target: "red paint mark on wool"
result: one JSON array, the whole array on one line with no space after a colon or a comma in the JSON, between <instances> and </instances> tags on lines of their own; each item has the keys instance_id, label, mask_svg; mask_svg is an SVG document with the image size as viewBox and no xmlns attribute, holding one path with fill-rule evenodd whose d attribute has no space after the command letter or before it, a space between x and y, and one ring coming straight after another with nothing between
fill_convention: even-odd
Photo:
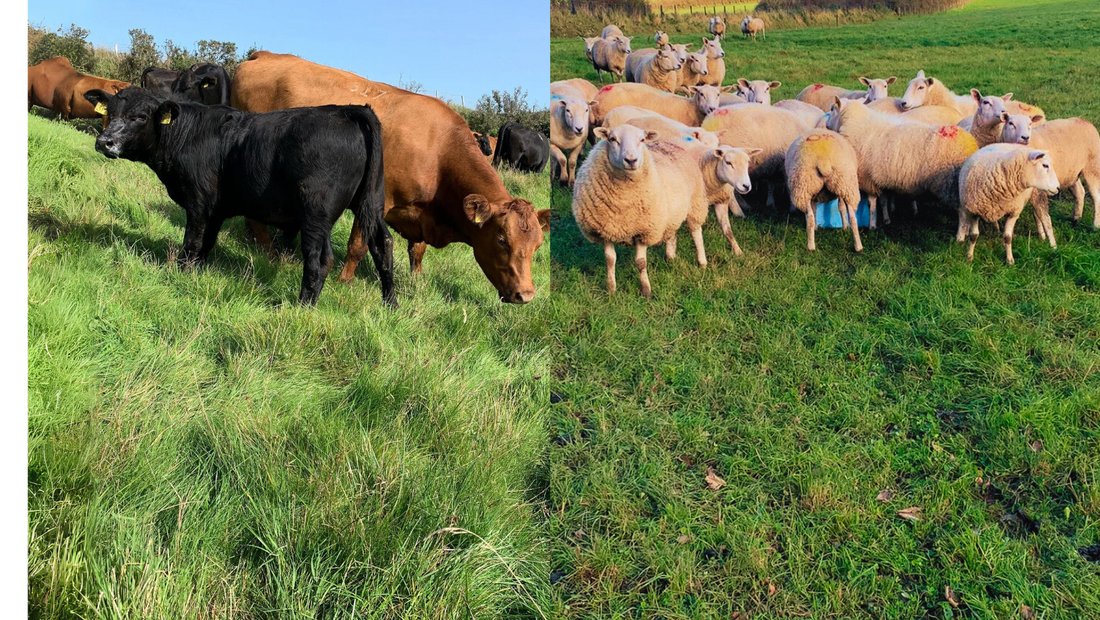
<instances>
[{"instance_id":1,"label":"red paint mark on wool","mask_svg":"<svg viewBox=\"0 0 1100 620\"><path fill-rule=\"evenodd\" d=\"M1028 112L1032 111L1033 107L1029 105L1025 104L1019 104L1019 109L1025 112Z\"/></svg>"},{"instance_id":2,"label":"red paint mark on wool","mask_svg":"<svg viewBox=\"0 0 1100 620\"><path fill-rule=\"evenodd\" d=\"M959 128L955 126L941 126L938 132L942 137L949 138L956 138L959 134Z\"/></svg>"},{"instance_id":3,"label":"red paint mark on wool","mask_svg":"<svg viewBox=\"0 0 1100 620\"><path fill-rule=\"evenodd\" d=\"M816 91L821 89L824 88L824 84L814 84L813 86L813 90Z\"/></svg>"},{"instance_id":4,"label":"red paint mark on wool","mask_svg":"<svg viewBox=\"0 0 1100 620\"><path fill-rule=\"evenodd\" d=\"M810 141L827 140L832 139L832 136L828 134L814 134L807 136L806 141Z\"/></svg>"},{"instance_id":5,"label":"red paint mark on wool","mask_svg":"<svg viewBox=\"0 0 1100 620\"><path fill-rule=\"evenodd\" d=\"M599 91L602 93L610 91L615 86L613 85L609 85L604 87Z\"/></svg>"},{"instance_id":6,"label":"red paint mark on wool","mask_svg":"<svg viewBox=\"0 0 1100 620\"><path fill-rule=\"evenodd\" d=\"M727 108L720 108L713 113L716 115L728 115L729 113L729 109Z\"/></svg>"}]
</instances>

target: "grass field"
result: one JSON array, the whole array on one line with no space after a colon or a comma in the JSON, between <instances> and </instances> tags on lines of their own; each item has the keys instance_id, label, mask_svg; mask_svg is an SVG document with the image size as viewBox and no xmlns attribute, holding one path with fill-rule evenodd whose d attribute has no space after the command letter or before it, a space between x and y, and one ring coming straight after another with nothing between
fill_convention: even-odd
<instances>
[{"instance_id":1,"label":"grass field","mask_svg":"<svg viewBox=\"0 0 1100 620\"><path fill-rule=\"evenodd\" d=\"M835 229L817 233L818 252L807 253L803 217L758 207L732 226L745 255L734 258L713 219L704 228L710 263L704 271L695 266L686 233L680 236L681 257L670 263L656 247L649 254L654 300L640 299L630 250L619 249L618 294L605 294L603 251L583 238L572 221L569 192L555 188L551 333L554 374L546 496L554 601L550 616L569 618L1100 618L1100 566L1077 550L1100 542L1100 233L1069 221L1071 205L1064 199L1052 202L1059 247L1053 251L1038 236L1029 210L1017 226L1015 267L1006 266L999 237L985 227L972 265L952 239L958 218L926 206L919 217L899 213L893 226L863 232L864 254L853 254L850 235ZM813 81L856 87L857 76L899 76L896 95L920 68L962 93L971 86L1038 104L1052 117L1078 115L1100 124L1100 4L1080 0L978 1L959 11L866 25L770 32L766 43L730 38L725 44L728 82L738 77L783 81L776 97L791 98ZM551 39L551 79L595 78L579 40ZM713 491L705 481L710 468L725 484ZM699 34L672 37L698 48ZM921 506L919 522L897 514Z\"/></svg>"},{"instance_id":2,"label":"grass field","mask_svg":"<svg viewBox=\"0 0 1100 620\"><path fill-rule=\"evenodd\" d=\"M410 278L403 239L394 247L400 310L385 311L369 259L350 288L335 281L345 247L334 242L337 264L314 310L297 306L302 261L296 252L273 262L244 239L240 219L226 227L206 269L181 272L173 261L183 235L183 215L145 165L107 159L93 151L93 138L61 124L29 115L29 610L31 618L393 618L540 617L548 586L548 562L531 499L544 446L550 361L545 334L550 279L548 246L535 255L536 300L524 307L502 305L467 247L457 244L425 256L423 277ZM545 208L549 201L548 176L503 173L510 190ZM344 241L351 228L347 213L333 236Z\"/></svg>"}]
</instances>

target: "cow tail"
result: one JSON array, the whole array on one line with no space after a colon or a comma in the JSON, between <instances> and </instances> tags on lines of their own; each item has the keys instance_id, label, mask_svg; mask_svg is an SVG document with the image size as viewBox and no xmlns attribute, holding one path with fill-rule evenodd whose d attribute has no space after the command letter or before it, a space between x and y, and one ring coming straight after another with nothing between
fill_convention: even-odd
<instances>
[{"instance_id":1,"label":"cow tail","mask_svg":"<svg viewBox=\"0 0 1100 620\"><path fill-rule=\"evenodd\" d=\"M385 197L382 130L379 120L369 105L365 105L361 111L356 114L356 119L364 136L366 151L366 160L365 173L360 186L359 195L354 206L354 215L359 220L362 243L368 244L374 240L377 226L386 224L381 222L385 212Z\"/></svg>"}]
</instances>

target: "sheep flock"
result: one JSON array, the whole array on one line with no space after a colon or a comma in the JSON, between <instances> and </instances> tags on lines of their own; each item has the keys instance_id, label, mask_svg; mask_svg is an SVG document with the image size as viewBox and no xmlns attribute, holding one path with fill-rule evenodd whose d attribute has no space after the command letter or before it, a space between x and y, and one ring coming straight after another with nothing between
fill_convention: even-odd
<instances>
[{"instance_id":1,"label":"sheep flock","mask_svg":"<svg viewBox=\"0 0 1100 620\"><path fill-rule=\"evenodd\" d=\"M790 196L790 210L805 215L808 251L814 251L817 203L837 199L843 228L850 231L856 253L863 250L856 214L862 200L869 206L869 229L889 225L898 205L912 205L913 215L948 208L960 218L956 241L969 241L967 260L972 258L980 221L996 224L1006 219L1002 234L1008 264L1014 263L1011 247L1014 224L1030 203L1040 237L1057 247L1048 211L1049 196L1068 188L1075 198L1074 222L1083 217L1086 189L1093 202L1093 229L1100 225L1100 135L1092 124L1080 118L1049 119L1039 106L975 89L955 90L921 70L908 83L900 98L889 95L897 76L860 76L856 85L810 84L793 99L779 99L782 82L763 76L728 75L723 44L725 24L713 19L697 50L669 43L666 32L628 38L612 24L597 37L585 38L587 56L599 76L600 85L578 78L553 82L551 147L560 182L573 190L572 213L585 238L605 247L608 292L615 292L615 245L634 246L642 295L652 294L647 273L647 247L663 243L667 258L675 258L677 230L688 227L701 269L707 264L701 229L712 210L734 256L743 252L734 237L729 215L743 217L750 206L743 197L756 186L767 191L766 208L775 208L777 190ZM741 32L749 37L765 29L761 19L745 16ZM652 42L656 47L631 49L630 40ZM613 76L610 84L603 83L604 71Z\"/></svg>"}]
</instances>

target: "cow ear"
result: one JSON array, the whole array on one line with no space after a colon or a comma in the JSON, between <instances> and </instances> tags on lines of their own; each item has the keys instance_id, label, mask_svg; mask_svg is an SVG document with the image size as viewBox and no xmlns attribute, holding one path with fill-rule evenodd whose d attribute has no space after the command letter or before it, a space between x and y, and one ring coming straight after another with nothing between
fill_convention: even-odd
<instances>
[{"instance_id":1,"label":"cow ear","mask_svg":"<svg viewBox=\"0 0 1100 620\"><path fill-rule=\"evenodd\" d=\"M217 76L207 76L200 82L201 88L210 88L216 86L218 82Z\"/></svg>"},{"instance_id":2,"label":"cow ear","mask_svg":"<svg viewBox=\"0 0 1100 620\"><path fill-rule=\"evenodd\" d=\"M170 125L178 118L181 109L178 103L171 101L165 101L159 105L154 116L157 123L164 125Z\"/></svg>"},{"instance_id":3,"label":"cow ear","mask_svg":"<svg viewBox=\"0 0 1100 620\"><path fill-rule=\"evenodd\" d=\"M85 92L84 96L86 100L93 104L95 113L105 117L107 113L107 105L111 95L100 89L94 89Z\"/></svg>"},{"instance_id":4,"label":"cow ear","mask_svg":"<svg viewBox=\"0 0 1100 620\"><path fill-rule=\"evenodd\" d=\"M551 213L551 209L542 209L536 211L536 216L539 222L541 228L544 233L549 233L550 229Z\"/></svg>"},{"instance_id":5,"label":"cow ear","mask_svg":"<svg viewBox=\"0 0 1100 620\"><path fill-rule=\"evenodd\" d=\"M492 206L488 199L482 195L478 194L471 194L465 198L463 206L468 219L480 227L492 216Z\"/></svg>"}]
</instances>

